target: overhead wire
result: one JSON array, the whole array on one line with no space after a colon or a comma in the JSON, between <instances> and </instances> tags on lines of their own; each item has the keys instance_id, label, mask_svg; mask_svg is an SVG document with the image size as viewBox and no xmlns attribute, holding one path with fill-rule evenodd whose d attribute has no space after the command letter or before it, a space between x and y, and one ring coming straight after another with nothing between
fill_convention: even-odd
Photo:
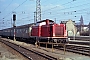
<instances>
[{"instance_id":1,"label":"overhead wire","mask_svg":"<svg viewBox=\"0 0 90 60\"><path fill-rule=\"evenodd\" d=\"M47 9L41 12L49 11L58 7L59 6L54 6L56 7L53 7L49 9ZM60 5L66 5L71 3L77 0L73 0L66 3ZM73 8L75 7L70 7L68 8L63 9L65 10L66 9ZM82 4L85 5L90 4L90 3L86 3L88 4ZM77 5L76 7L78 7ZM80 2L81 4L81 1ZM83 2L83 1L82 0L82 2ZM85 2L85 1L84 0L84 2ZM61 10L61 9L60 8L60 10Z\"/></svg>"},{"instance_id":2,"label":"overhead wire","mask_svg":"<svg viewBox=\"0 0 90 60\"><path fill-rule=\"evenodd\" d=\"M54 9L58 7L59 6L56 6L49 9L45 9L47 10L41 11L43 12ZM72 3L74 1L76 0L74 0L72 1L70 1L66 3L60 5L64 5Z\"/></svg>"},{"instance_id":3,"label":"overhead wire","mask_svg":"<svg viewBox=\"0 0 90 60\"><path fill-rule=\"evenodd\" d=\"M25 3L27 0L26 0L23 2L18 6L11 11L14 11L15 10ZM12 12L10 12L5 16L2 18L4 19L9 16ZM7 6L10 6L11 2L10 4ZM14 0L12 0L12 1L13 1ZM6 9L6 8L5 7L5 9ZM2 20L2 19L1 18L1 20ZM3 22L3 24L4 24L4 23Z\"/></svg>"},{"instance_id":4,"label":"overhead wire","mask_svg":"<svg viewBox=\"0 0 90 60\"><path fill-rule=\"evenodd\" d=\"M11 4L13 1L14 0L10 0L12 1L2 10L2 12L6 10Z\"/></svg>"},{"instance_id":5,"label":"overhead wire","mask_svg":"<svg viewBox=\"0 0 90 60\"><path fill-rule=\"evenodd\" d=\"M76 5L78 6L69 7L62 9L59 10L59 11L68 9L75 8L81 6L90 4L90 3L84 3L86 4ZM70 12L76 12L74 11L76 10L72 11ZM44 15L43 13L42 15ZM83 9L82 8L82 10L83 10ZM81 10L80 9L80 11L81 11ZM63 11L63 13L64 13L64 12ZM56 14L57 14L57 13L56 12Z\"/></svg>"},{"instance_id":6,"label":"overhead wire","mask_svg":"<svg viewBox=\"0 0 90 60\"><path fill-rule=\"evenodd\" d=\"M81 9L79 10L74 10L66 12L69 14L66 15L74 15L71 13L76 12L80 12L85 11L89 9L90 9L90 7L88 8ZM88 5L90 4L90 3L86 3L84 4L83 4L71 7L67 8L61 9L58 11L62 10L69 9L81 6L85 5L83 6ZM57 14L50 14L55 16L59 15L62 15L59 13L55 13ZM74 13L77 14L83 14L81 13ZM65 12L61 12L64 14ZM88 12L83 12L86 13Z\"/></svg>"},{"instance_id":7,"label":"overhead wire","mask_svg":"<svg viewBox=\"0 0 90 60\"><path fill-rule=\"evenodd\" d=\"M77 17L77 14L78 14L78 16L84 15L83 16L87 16L87 11L85 11L90 9L90 7L87 8L81 9L80 10L76 10L76 11L83 11L84 10L85 12L82 13L79 12L78 13L76 12L74 14L71 14L70 13L66 15L64 15L64 18L67 17L71 15L72 16L72 18L69 17L68 19L74 19L75 20L76 17ZM57 14L56 16L55 14L50 15L49 17L53 17L54 18L58 17L60 15L60 17L62 17L63 15L62 14ZM59 20L63 18L60 18ZM73 12L74 12L74 11ZM46 17L46 16L45 16ZM74 18L73 18L74 17ZM67 19L67 18L66 19ZM64 19L63 20L64 20Z\"/></svg>"},{"instance_id":8,"label":"overhead wire","mask_svg":"<svg viewBox=\"0 0 90 60\"><path fill-rule=\"evenodd\" d=\"M46 11L54 9L58 7L59 6L55 6L55 7L49 9L45 11L46 13ZM13 10L13 11L20 7L23 3L21 4L17 7L14 9ZM63 5L65 5L73 2L68 2ZM69 9L73 8L75 7L69 7ZM6 17L9 15L8 13ZM24 0L26 1L28 0ZM68 9L67 7L66 9ZM61 10L63 10L62 8ZM28 18L27 16L26 18ZM77 7L78 7L78 6L77 5ZM78 11L79 11L79 10L78 9ZM11 12L10 11L10 13L11 13ZM5 18L5 17L4 16L4 18ZM24 19L25 19L25 18L24 17Z\"/></svg>"},{"instance_id":9,"label":"overhead wire","mask_svg":"<svg viewBox=\"0 0 90 60\"><path fill-rule=\"evenodd\" d=\"M90 9L90 7L89 7L87 8L86 8L78 10L72 11L67 11L70 12L75 12L75 14L81 14L82 14L82 11L86 11L86 10ZM85 12L83 13L88 13L86 12ZM77 13L78 11L79 13ZM58 12L57 14L59 14ZM69 15L69 14L68 13L68 15ZM80 12L81 12L81 13L80 13Z\"/></svg>"},{"instance_id":10,"label":"overhead wire","mask_svg":"<svg viewBox=\"0 0 90 60\"><path fill-rule=\"evenodd\" d=\"M23 2L18 6L11 11L14 11L15 10L25 3L27 0L26 0ZM9 14L13 13L11 12L9 12L4 18L3 16L4 19L9 16Z\"/></svg>"},{"instance_id":11,"label":"overhead wire","mask_svg":"<svg viewBox=\"0 0 90 60\"><path fill-rule=\"evenodd\" d=\"M71 8L79 7L84 5L89 5L90 3L85 3L85 4L77 5L78 6L68 7L63 9L58 10L61 11L61 10L71 9ZM57 5L56 7L52 8L51 9L54 9L55 8L58 7ZM72 1L71 2L64 3L67 4L67 3L72 3ZM47 13L52 13L52 12L47 12ZM45 13L42 13L43 16ZM72 11L72 12L75 12L75 11ZM48 11L50 11L50 9ZM65 12L62 12L65 13ZM58 13L55 13L58 14ZM76 0L75 0L76 1ZM63 4L64 5L64 4ZM57 12L57 11L56 11ZM80 11L81 12L81 11ZM69 13L69 12L68 13Z\"/></svg>"}]
</instances>

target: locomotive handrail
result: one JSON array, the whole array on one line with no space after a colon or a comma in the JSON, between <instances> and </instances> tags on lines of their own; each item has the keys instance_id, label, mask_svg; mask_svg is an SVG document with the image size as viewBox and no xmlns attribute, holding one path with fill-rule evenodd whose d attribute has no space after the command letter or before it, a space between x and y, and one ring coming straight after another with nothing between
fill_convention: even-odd
<instances>
[{"instance_id":1,"label":"locomotive handrail","mask_svg":"<svg viewBox=\"0 0 90 60\"><path fill-rule=\"evenodd\" d=\"M46 50L47 48L47 44L52 44L52 53L54 51L53 46L55 44L63 46L64 50L63 48L64 52L64 56L65 55L66 45L65 43L58 43L46 42L36 42L39 44L38 47L40 47L40 43L41 44L46 44ZM36 47L37 47L37 46L36 46Z\"/></svg>"}]
</instances>

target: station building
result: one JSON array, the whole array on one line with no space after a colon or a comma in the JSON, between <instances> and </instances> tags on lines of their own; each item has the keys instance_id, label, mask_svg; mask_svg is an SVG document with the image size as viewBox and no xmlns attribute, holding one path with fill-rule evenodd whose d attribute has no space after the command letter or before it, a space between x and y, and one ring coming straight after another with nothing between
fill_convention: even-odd
<instances>
[{"instance_id":1,"label":"station building","mask_svg":"<svg viewBox=\"0 0 90 60\"><path fill-rule=\"evenodd\" d=\"M77 27L75 25L75 21L70 20L66 21L62 21L60 22L66 24L66 28L67 30L68 36L76 36L77 34Z\"/></svg>"}]
</instances>

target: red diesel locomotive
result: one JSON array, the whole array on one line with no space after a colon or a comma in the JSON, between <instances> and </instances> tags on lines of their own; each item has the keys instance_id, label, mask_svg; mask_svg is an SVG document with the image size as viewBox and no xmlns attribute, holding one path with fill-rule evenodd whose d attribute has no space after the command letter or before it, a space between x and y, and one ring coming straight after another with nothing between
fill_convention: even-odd
<instances>
[{"instance_id":1,"label":"red diesel locomotive","mask_svg":"<svg viewBox=\"0 0 90 60\"><path fill-rule=\"evenodd\" d=\"M54 21L46 19L47 20L44 20L39 22L38 21L36 25L32 27L32 36L35 36L37 39L37 41L42 42L57 42L55 43L66 42L67 40L67 33L65 24L58 24L54 23Z\"/></svg>"}]
</instances>

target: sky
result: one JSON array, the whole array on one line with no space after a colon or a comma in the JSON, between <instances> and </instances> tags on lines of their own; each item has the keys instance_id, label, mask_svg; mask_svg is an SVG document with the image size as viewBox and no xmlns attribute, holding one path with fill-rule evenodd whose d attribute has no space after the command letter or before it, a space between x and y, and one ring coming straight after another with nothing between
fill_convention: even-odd
<instances>
[{"instance_id":1,"label":"sky","mask_svg":"<svg viewBox=\"0 0 90 60\"><path fill-rule=\"evenodd\" d=\"M89 24L90 20L90 0L41 0L41 18L42 20L49 19L56 21L55 20L57 21L55 22L59 24L61 21L68 21L70 19L76 22L77 23L81 22L79 21L81 16L83 16L84 24ZM3 29L12 27L13 24L12 17L13 14L16 14L16 26L24 25L27 24L34 23L34 13L36 10L36 0L0 0L0 29Z\"/></svg>"}]
</instances>

